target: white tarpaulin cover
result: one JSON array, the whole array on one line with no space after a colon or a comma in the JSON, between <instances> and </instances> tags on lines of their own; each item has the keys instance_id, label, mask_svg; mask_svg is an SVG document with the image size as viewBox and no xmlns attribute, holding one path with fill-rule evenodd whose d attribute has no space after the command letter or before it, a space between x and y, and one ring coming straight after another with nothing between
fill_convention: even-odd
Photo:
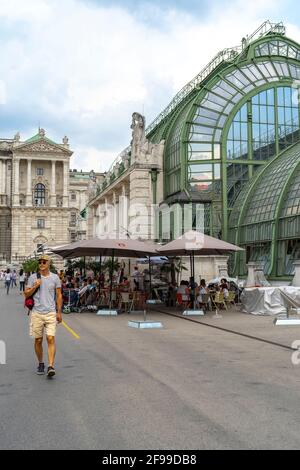
<instances>
[{"instance_id":1,"label":"white tarpaulin cover","mask_svg":"<svg viewBox=\"0 0 300 470\"><path fill-rule=\"evenodd\" d=\"M283 286L281 287L263 287L245 288L241 295L242 309L243 312L258 315L276 315L286 313L289 305L289 299L300 309L300 287Z\"/></svg>"}]
</instances>

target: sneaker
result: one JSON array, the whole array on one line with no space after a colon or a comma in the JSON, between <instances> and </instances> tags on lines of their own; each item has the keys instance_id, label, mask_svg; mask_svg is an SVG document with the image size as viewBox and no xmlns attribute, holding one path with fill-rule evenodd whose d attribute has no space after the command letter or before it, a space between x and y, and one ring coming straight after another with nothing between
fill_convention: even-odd
<instances>
[{"instance_id":1,"label":"sneaker","mask_svg":"<svg viewBox=\"0 0 300 470\"><path fill-rule=\"evenodd\" d=\"M44 375L45 371L45 367L44 363L39 363L38 367L37 368L37 375Z\"/></svg>"},{"instance_id":2,"label":"sneaker","mask_svg":"<svg viewBox=\"0 0 300 470\"><path fill-rule=\"evenodd\" d=\"M47 377L53 377L55 375L55 371L54 367L50 366L49 366L47 370Z\"/></svg>"}]
</instances>

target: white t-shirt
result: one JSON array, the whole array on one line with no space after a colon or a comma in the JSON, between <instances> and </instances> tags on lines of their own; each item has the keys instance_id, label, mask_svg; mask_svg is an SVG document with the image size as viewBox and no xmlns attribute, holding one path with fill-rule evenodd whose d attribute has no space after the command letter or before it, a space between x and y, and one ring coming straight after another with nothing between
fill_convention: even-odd
<instances>
[{"instance_id":1,"label":"white t-shirt","mask_svg":"<svg viewBox=\"0 0 300 470\"><path fill-rule=\"evenodd\" d=\"M11 273L6 273L5 277L5 281L11 281L12 278Z\"/></svg>"}]
</instances>

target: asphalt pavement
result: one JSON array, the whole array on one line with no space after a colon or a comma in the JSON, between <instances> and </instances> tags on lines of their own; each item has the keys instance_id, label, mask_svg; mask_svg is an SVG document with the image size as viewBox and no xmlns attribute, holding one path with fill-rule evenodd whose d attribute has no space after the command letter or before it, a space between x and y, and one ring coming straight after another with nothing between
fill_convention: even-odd
<instances>
[{"instance_id":1,"label":"asphalt pavement","mask_svg":"<svg viewBox=\"0 0 300 470\"><path fill-rule=\"evenodd\" d=\"M36 364L32 340L28 333L28 318L23 307L23 299L16 288L8 296L0 285L0 340L5 341L7 353L6 364L0 366L0 449L243 449L298 449L300 445L300 365L292 365L290 350L157 313L150 313L151 319L160 319L165 327L160 330L136 330L128 327L129 314L123 314L116 317L101 317L91 313L63 315L65 323L81 338L78 339L63 325L58 326L57 343L56 377L50 380L35 374ZM300 339L300 328L277 330L265 319L242 316L239 329L263 336L282 335L281 342L289 345L292 340ZM219 326L231 321L228 315L229 320L217 320Z\"/></svg>"}]
</instances>

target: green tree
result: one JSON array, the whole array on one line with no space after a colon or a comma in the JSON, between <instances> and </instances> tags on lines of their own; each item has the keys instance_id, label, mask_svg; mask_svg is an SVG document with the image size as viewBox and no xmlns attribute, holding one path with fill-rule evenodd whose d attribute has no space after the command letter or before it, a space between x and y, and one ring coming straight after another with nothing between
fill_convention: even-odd
<instances>
[{"instance_id":1,"label":"green tree","mask_svg":"<svg viewBox=\"0 0 300 470\"><path fill-rule=\"evenodd\" d=\"M181 257L169 257L170 264L166 264L161 267L161 271L170 274L171 280L171 281L174 285L175 281L178 285L181 273L182 275L182 271L186 271L188 270L186 267L184 262L183 262Z\"/></svg>"},{"instance_id":2,"label":"green tree","mask_svg":"<svg viewBox=\"0 0 300 470\"><path fill-rule=\"evenodd\" d=\"M25 273L30 273L37 272L39 268L39 266L38 259L34 258L36 259L29 259L22 263L22 267ZM56 268L51 259L50 270L50 271L54 273L56 272Z\"/></svg>"}]
</instances>

